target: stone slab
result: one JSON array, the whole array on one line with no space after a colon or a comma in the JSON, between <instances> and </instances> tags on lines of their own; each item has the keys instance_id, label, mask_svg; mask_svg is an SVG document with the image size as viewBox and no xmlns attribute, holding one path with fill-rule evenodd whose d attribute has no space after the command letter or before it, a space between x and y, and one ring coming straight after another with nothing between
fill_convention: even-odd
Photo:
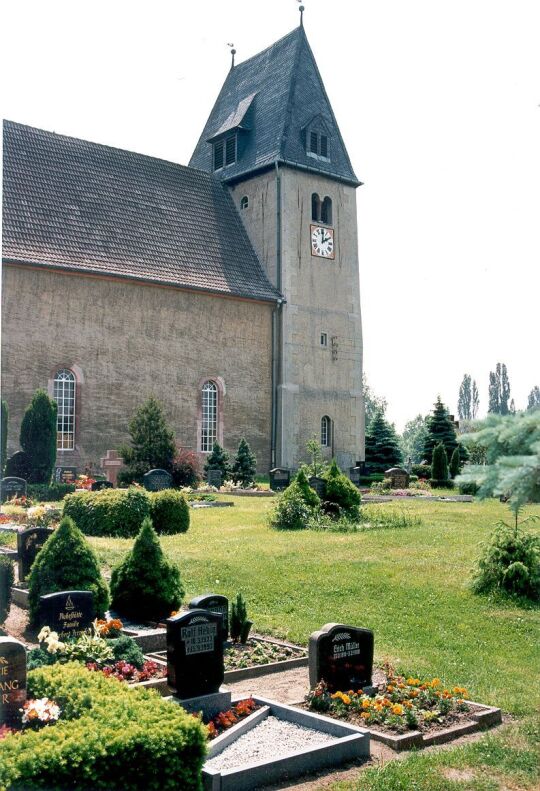
<instances>
[{"instance_id":1,"label":"stone slab","mask_svg":"<svg viewBox=\"0 0 540 791\"><path fill-rule=\"evenodd\" d=\"M187 712L196 714L202 712L203 719L207 721L223 711L228 711L231 707L231 691L221 690L213 694L198 696L199 697L181 699L174 695L165 699L182 706Z\"/></svg>"},{"instance_id":2,"label":"stone slab","mask_svg":"<svg viewBox=\"0 0 540 791\"><path fill-rule=\"evenodd\" d=\"M11 590L12 596L12 603L22 609L29 609L29 604L28 600L29 594L28 589L17 586L13 586Z\"/></svg>"},{"instance_id":3,"label":"stone slab","mask_svg":"<svg viewBox=\"0 0 540 791\"><path fill-rule=\"evenodd\" d=\"M128 627L122 629L122 633L132 638L139 646L144 653L151 653L161 651L165 651L167 643L166 638L166 630L162 628L150 629L143 631L138 631Z\"/></svg>"}]
</instances>

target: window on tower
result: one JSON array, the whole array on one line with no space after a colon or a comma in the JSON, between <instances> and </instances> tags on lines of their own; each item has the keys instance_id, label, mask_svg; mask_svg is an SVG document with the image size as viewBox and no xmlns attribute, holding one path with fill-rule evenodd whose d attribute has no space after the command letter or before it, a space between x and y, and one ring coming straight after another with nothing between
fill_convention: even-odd
<instances>
[{"instance_id":1,"label":"window on tower","mask_svg":"<svg viewBox=\"0 0 540 791\"><path fill-rule=\"evenodd\" d=\"M323 201L321 207L321 214L320 218L322 223L332 225L332 201L330 197L326 196Z\"/></svg>"},{"instance_id":2,"label":"window on tower","mask_svg":"<svg viewBox=\"0 0 540 791\"><path fill-rule=\"evenodd\" d=\"M327 416L323 416L321 419L321 428L320 435L321 439L320 443L322 447L331 447L331 419Z\"/></svg>"},{"instance_id":3,"label":"window on tower","mask_svg":"<svg viewBox=\"0 0 540 791\"><path fill-rule=\"evenodd\" d=\"M237 159L237 137L235 133L215 142L213 146L213 169L218 170L224 167L235 163Z\"/></svg>"},{"instance_id":4,"label":"window on tower","mask_svg":"<svg viewBox=\"0 0 540 791\"><path fill-rule=\"evenodd\" d=\"M308 156L327 161L330 159L329 148L329 139L328 135L318 130L312 129L308 131L306 139L306 148Z\"/></svg>"},{"instance_id":5,"label":"window on tower","mask_svg":"<svg viewBox=\"0 0 540 791\"><path fill-rule=\"evenodd\" d=\"M327 195L322 201L317 193L313 193L311 197L311 217L313 222L329 225L333 225L332 206L332 199Z\"/></svg>"},{"instance_id":6,"label":"window on tower","mask_svg":"<svg viewBox=\"0 0 540 791\"><path fill-rule=\"evenodd\" d=\"M241 210L247 209L249 206L249 200L248 196L243 196L240 202L240 206Z\"/></svg>"}]
</instances>

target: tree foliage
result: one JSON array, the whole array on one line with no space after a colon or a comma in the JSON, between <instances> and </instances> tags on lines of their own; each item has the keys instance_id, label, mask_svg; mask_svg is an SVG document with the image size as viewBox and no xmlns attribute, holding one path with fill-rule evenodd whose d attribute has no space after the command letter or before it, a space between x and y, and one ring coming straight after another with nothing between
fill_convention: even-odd
<instances>
[{"instance_id":1,"label":"tree foliage","mask_svg":"<svg viewBox=\"0 0 540 791\"><path fill-rule=\"evenodd\" d=\"M366 462L369 466L370 471L375 472L384 472L389 468L401 462L402 456L394 426L386 421L382 410L377 410L366 431Z\"/></svg>"},{"instance_id":2,"label":"tree foliage","mask_svg":"<svg viewBox=\"0 0 540 791\"><path fill-rule=\"evenodd\" d=\"M209 470L219 470L221 473L222 481L229 479L231 472L229 457L228 453L224 449L219 443L215 442L212 451L208 457L204 466L204 473L207 474Z\"/></svg>"},{"instance_id":3,"label":"tree foliage","mask_svg":"<svg viewBox=\"0 0 540 791\"><path fill-rule=\"evenodd\" d=\"M458 475L461 469L461 459L459 445L454 451L450 460L449 469L450 475L453 479Z\"/></svg>"},{"instance_id":4,"label":"tree foliage","mask_svg":"<svg viewBox=\"0 0 540 791\"><path fill-rule=\"evenodd\" d=\"M131 481L140 481L145 473L152 469L158 468L171 471L176 450L173 432L167 425L161 406L154 397L150 397L134 414L128 426L132 446L120 448L120 453L129 470L122 472L122 478Z\"/></svg>"},{"instance_id":5,"label":"tree foliage","mask_svg":"<svg viewBox=\"0 0 540 791\"><path fill-rule=\"evenodd\" d=\"M56 458L57 428L57 405L44 390L38 389L34 394L32 400L25 413L22 422L20 432L20 444L23 450L28 456L30 467L28 482L49 484Z\"/></svg>"},{"instance_id":6,"label":"tree foliage","mask_svg":"<svg viewBox=\"0 0 540 791\"><path fill-rule=\"evenodd\" d=\"M540 407L540 387L534 386L530 392L528 398L527 409L530 410Z\"/></svg>"},{"instance_id":7,"label":"tree foliage","mask_svg":"<svg viewBox=\"0 0 540 791\"><path fill-rule=\"evenodd\" d=\"M328 470L328 463L324 458L321 445L316 436L312 436L305 445L310 459L310 463L302 466L305 471L307 477L316 476L320 477Z\"/></svg>"},{"instance_id":8,"label":"tree foliage","mask_svg":"<svg viewBox=\"0 0 540 791\"><path fill-rule=\"evenodd\" d=\"M440 443L444 445L446 452L447 458L451 458L454 451L458 444L455 427L449 416L447 408L438 396L432 413L427 420L427 434L424 445L424 457L427 462L431 463L434 448ZM431 476L435 479L435 474Z\"/></svg>"},{"instance_id":9,"label":"tree foliage","mask_svg":"<svg viewBox=\"0 0 540 791\"><path fill-rule=\"evenodd\" d=\"M472 419L472 380L470 374L464 374L460 387L458 399L458 415L460 419Z\"/></svg>"},{"instance_id":10,"label":"tree foliage","mask_svg":"<svg viewBox=\"0 0 540 791\"><path fill-rule=\"evenodd\" d=\"M250 486L254 480L256 472L256 459L254 455L251 451L250 447L246 440L242 438L239 444L238 450L232 468L232 476L235 483L239 483L244 487Z\"/></svg>"},{"instance_id":11,"label":"tree foliage","mask_svg":"<svg viewBox=\"0 0 540 791\"><path fill-rule=\"evenodd\" d=\"M444 444L441 442L433 448L432 459L432 473L431 484L435 486L446 486L449 482L448 458Z\"/></svg>"},{"instance_id":12,"label":"tree foliage","mask_svg":"<svg viewBox=\"0 0 540 791\"><path fill-rule=\"evenodd\" d=\"M383 397L376 394L374 392L368 383L365 374L363 374L362 381L364 401L365 411L365 423L367 427L370 424L377 412L381 412L384 416L387 406L387 400Z\"/></svg>"},{"instance_id":13,"label":"tree foliage","mask_svg":"<svg viewBox=\"0 0 540 791\"><path fill-rule=\"evenodd\" d=\"M472 394L471 413L471 417L474 421L478 416L479 404L480 401L478 387L476 381L477 380L473 380L472 385Z\"/></svg>"},{"instance_id":14,"label":"tree foliage","mask_svg":"<svg viewBox=\"0 0 540 791\"><path fill-rule=\"evenodd\" d=\"M354 521L358 521L360 517L360 508L361 496L358 489L347 476L342 473L334 458L326 474L326 485L323 506L327 512L331 512L334 516L339 516L343 515Z\"/></svg>"},{"instance_id":15,"label":"tree foliage","mask_svg":"<svg viewBox=\"0 0 540 791\"><path fill-rule=\"evenodd\" d=\"M506 365L497 362L495 372L491 371L489 375L489 401L488 412L492 414L508 415L510 411L510 384Z\"/></svg>"},{"instance_id":16,"label":"tree foliage","mask_svg":"<svg viewBox=\"0 0 540 791\"><path fill-rule=\"evenodd\" d=\"M406 423L402 434L400 438L400 445L403 453L403 457L406 461L410 457L412 464L420 464L424 458L424 445L427 434L427 418L419 414L416 417Z\"/></svg>"}]
</instances>

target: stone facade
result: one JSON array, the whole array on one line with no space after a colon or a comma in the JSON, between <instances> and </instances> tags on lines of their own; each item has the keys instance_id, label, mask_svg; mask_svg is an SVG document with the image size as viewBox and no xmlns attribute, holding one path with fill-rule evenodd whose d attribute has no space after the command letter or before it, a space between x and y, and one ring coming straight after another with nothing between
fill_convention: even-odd
<instances>
[{"instance_id":1,"label":"stone facade","mask_svg":"<svg viewBox=\"0 0 540 791\"><path fill-rule=\"evenodd\" d=\"M53 372L64 365L76 373L78 388L76 450L59 452L56 464L75 465L82 470L91 463L97 470L106 450L128 442L127 424L132 414L152 393L159 399L180 447L197 449L201 407L200 386L207 378L218 382L220 389L220 437L228 451L235 451L242 436L246 438L255 453L260 471L267 471L270 465L271 407L271 356L272 304L217 296L136 282L61 273L5 264L3 270L2 341L2 389L9 408L8 454L17 450L21 419L34 391L40 387L52 390Z\"/></svg>"}]
</instances>

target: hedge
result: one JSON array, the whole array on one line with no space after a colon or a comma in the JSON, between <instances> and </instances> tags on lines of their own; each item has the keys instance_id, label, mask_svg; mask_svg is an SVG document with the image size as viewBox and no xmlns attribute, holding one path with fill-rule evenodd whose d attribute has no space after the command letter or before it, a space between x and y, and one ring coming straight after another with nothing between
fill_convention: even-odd
<instances>
[{"instance_id":1,"label":"hedge","mask_svg":"<svg viewBox=\"0 0 540 791\"><path fill-rule=\"evenodd\" d=\"M39 788L72 791L121 791L178 791L200 791L202 766L206 750L206 734L198 719L186 713L180 706L163 700L155 691L129 688L127 684L105 677L101 672L90 672L76 663L38 668L28 673L28 698L51 698L61 707L60 721L39 730L8 736L0 741L0 791L32 791Z\"/></svg>"},{"instance_id":2,"label":"hedge","mask_svg":"<svg viewBox=\"0 0 540 791\"><path fill-rule=\"evenodd\" d=\"M67 494L74 493L76 488L75 484L63 483L52 483L50 484L28 484L27 489L27 496L32 500L43 502L51 502L63 500Z\"/></svg>"},{"instance_id":3,"label":"hedge","mask_svg":"<svg viewBox=\"0 0 540 791\"><path fill-rule=\"evenodd\" d=\"M183 495L172 490L150 493L138 487L131 487L127 489L107 489L97 492L79 492L67 496L64 501L64 515L70 516L85 535L129 538L137 535L145 518L150 516L158 534L170 534L187 531L189 524L189 507Z\"/></svg>"},{"instance_id":4,"label":"hedge","mask_svg":"<svg viewBox=\"0 0 540 791\"><path fill-rule=\"evenodd\" d=\"M14 583L14 563L11 557L7 555L0 554L0 626L4 623L9 613L11 602L11 589Z\"/></svg>"}]
</instances>

